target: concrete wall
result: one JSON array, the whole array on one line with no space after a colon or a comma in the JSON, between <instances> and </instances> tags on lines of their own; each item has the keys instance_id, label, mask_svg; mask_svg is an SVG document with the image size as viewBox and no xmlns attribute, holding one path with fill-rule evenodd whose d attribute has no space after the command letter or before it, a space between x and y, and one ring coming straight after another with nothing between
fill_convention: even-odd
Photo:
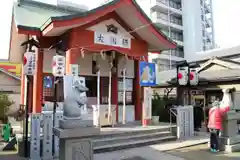
<instances>
[{"instance_id":1,"label":"concrete wall","mask_svg":"<svg viewBox=\"0 0 240 160\"><path fill-rule=\"evenodd\" d=\"M0 73L0 91L12 91L16 93L20 93L20 81L17 80L1 72Z\"/></svg>"},{"instance_id":2,"label":"concrete wall","mask_svg":"<svg viewBox=\"0 0 240 160\"><path fill-rule=\"evenodd\" d=\"M13 63L22 63L22 60L23 54L26 50L26 47L21 46L22 43L28 39L28 36L27 35L19 34L17 33L17 29L14 23L14 20L12 23L11 34L11 38L9 54L9 61Z\"/></svg>"},{"instance_id":3,"label":"concrete wall","mask_svg":"<svg viewBox=\"0 0 240 160\"><path fill-rule=\"evenodd\" d=\"M201 9L200 0L182 0L183 26L183 30L184 30L183 34L184 40L184 58L188 60L190 60L194 59L194 57L195 53L201 51L202 49L203 42L202 41L202 26L201 13Z\"/></svg>"}]
</instances>

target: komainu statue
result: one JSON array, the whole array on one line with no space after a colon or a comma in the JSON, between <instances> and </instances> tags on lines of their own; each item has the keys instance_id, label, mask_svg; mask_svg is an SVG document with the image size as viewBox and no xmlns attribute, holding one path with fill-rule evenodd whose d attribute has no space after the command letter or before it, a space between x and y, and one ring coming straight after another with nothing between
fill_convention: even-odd
<instances>
[{"instance_id":1,"label":"komainu statue","mask_svg":"<svg viewBox=\"0 0 240 160\"><path fill-rule=\"evenodd\" d=\"M84 106L87 102L87 97L85 93L85 92L89 91L87 90L89 89L82 84L81 85L81 81L74 81L72 85L72 87L71 91L66 94L68 95L65 95L65 99L63 105L63 113L64 119L81 119L82 114L81 111ZM71 87L70 85L69 87Z\"/></svg>"}]
</instances>

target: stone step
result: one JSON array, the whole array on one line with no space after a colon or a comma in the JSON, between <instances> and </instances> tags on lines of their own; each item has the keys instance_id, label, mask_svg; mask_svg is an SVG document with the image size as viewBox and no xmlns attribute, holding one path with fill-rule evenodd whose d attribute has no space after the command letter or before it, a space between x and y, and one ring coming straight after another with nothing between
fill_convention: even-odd
<instances>
[{"instance_id":1,"label":"stone step","mask_svg":"<svg viewBox=\"0 0 240 160\"><path fill-rule=\"evenodd\" d=\"M171 132L167 131L163 131L161 132L149 133L135 134L135 135L133 134L129 136L124 135L126 136L112 137L104 138L94 139L93 141L94 147L102 146L107 145L111 145L115 144L122 143L130 141L136 141L148 139L153 138L151 139L156 138L171 136L172 135Z\"/></svg>"},{"instance_id":2,"label":"stone step","mask_svg":"<svg viewBox=\"0 0 240 160\"><path fill-rule=\"evenodd\" d=\"M100 135L93 136L94 139L109 138L114 138L125 137L141 135L146 134L150 134L162 132L170 132L171 127L164 127L162 128L156 128L140 130L123 131L115 132L116 131L111 132L110 130L108 133L108 131L104 133L103 131ZM173 126L172 128L174 128Z\"/></svg>"},{"instance_id":3,"label":"stone step","mask_svg":"<svg viewBox=\"0 0 240 160\"><path fill-rule=\"evenodd\" d=\"M176 136L163 136L165 137L161 137L155 138L157 137L151 138L140 140L129 140L125 142L113 144L100 146L94 146L94 153L101 153L114 151L123 149L134 148L144 146L160 143L166 142L167 141L171 141L176 139Z\"/></svg>"}]
</instances>

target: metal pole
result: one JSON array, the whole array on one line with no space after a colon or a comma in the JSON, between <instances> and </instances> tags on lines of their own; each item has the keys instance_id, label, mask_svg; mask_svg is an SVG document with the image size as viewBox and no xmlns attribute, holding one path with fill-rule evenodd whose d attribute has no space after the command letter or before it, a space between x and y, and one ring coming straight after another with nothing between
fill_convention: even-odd
<instances>
[{"instance_id":1,"label":"metal pole","mask_svg":"<svg viewBox=\"0 0 240 160\"><path fill-rule=\"evenodd\" d=\"M123 111L122 116L123 114L122 119L122 123L125 124L126 124L126 68L124 68L123 71Z\"/></svg>"},{"instance_id":2,"label":"metal pole","mask_svg":"<svg viewBox=\"0 0 240 160\"><path fill-rule=\"evenodd\" d=\"M54 77L54 99L53 114L53 127L55 127L55 117L57 105L58 98L57 94L58 80L59 80L58 77ZM54 146L55 142L55 139L53 134L53 144L52 142L53 146L52 144L53 148L53 155L55 151L55 144Z\"/></svg>"},{"instance_id":3,"label":"metal pole","mask_svg":"<svg viewBox=\"0 0 240 160\"><path fill-rule=\"evenodd\" d=\"M109 76L109 85L108 100L108 122L111 123L111 118L112 114L111 116L112 112L110 111L112 111L111 104L111 90L112 90L111 86L112 82L111 83L112 79L112 74L111 69L110 67Z\"/></svg>"},{"instance_id":4,"label":"metal pole","mask_svg":"<svg viewBox=\"0 0 240 160\"><path fill-rule=\"evenodd\" d=\"M170 21L170 10L169 9L170 5L170 1L169 0L168 7L168 32L169 38L171 38L171 34ZM172 52L173 51L169 50L169 68L171 71L172 67L172 54L171 56Z\"/></svg>"},{"instance_id":5,"label":"metal pole","mask_svg":"<svg viewBox=\"0 0 240 160\"><path fill-rule=\"evenodd\" d=\"M97 123L98 127L101 127L100 120L100 69L97 73L97 111L98 125Z\"/></svg>"},{"instance_id":6,"label":"metal pole","mask_svg":"<svg viewBox=\"0 0 240 160\"><path fill-rule=\"evenodd\" d=\"M29 95L30 84L30 80L29 76L26 76L27 81L27 85L26 98L27 96L26 101L26 103L25 108L26 106L25 110L26 114L25 115L25 126L24 141L24 156L27 157L28 157L29 150L28 149L28 127L29 123L28 125L29 111L29 104L28 106L29 99L28 101Z\"/></svg>"}]
</instances>

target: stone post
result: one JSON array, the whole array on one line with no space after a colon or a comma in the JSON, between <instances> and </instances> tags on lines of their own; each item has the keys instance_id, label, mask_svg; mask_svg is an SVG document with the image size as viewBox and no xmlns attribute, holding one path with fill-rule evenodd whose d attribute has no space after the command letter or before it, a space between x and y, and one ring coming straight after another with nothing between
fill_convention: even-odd
<instances>
[{"instance_id":1,"label":"stone post","mask_svg":"<svg viewBox=\"0 0 240 160\"><path fill-rule=\"evenodd\" d=\"M223 122L223 128L224 128L221 136L222 144L223 144L222 149L226 151L227 152L231 152L240 151L240 134L239 136L238 131L237 120L240 119L240 113L237 112L233 110L232 110L227 113Z\"/></svg>"},{"instance_id":2,"label":"stone post","mask_svg":"<svg viewBox=\"0 0 240 160\"><path fill-rule=\"evenodd\" d=\"M100 128L96 128L93 124L93 120L87 120L83 119L84 115L83 115L81 110L87 102L86 94L82 94L88 91L88 88L86 88L84 80L78 77L69 75L64 77L64 94L65 96L63 104L63 119L59 121L59 127L54 128L54 135L59 138L59 160L93 160L93 148L91 138L92 136L100 134Z\"/></svg>"},{"instance_id":3,"label":"stone post","mask_svg":"<svg viewBox=\"0 0 240 160\"><path fill-rule=\"evenodd\" d=\"M93 147L91 139L91 136L100 134L100 128L96 128L94 127L81 125L75 126L72 127L74 128L67 128L63 126L67 124L65 123L69 123L74 122L73 126L74 124L76 124L81 121L82 120L77 121L73 122L75 121L69 120L71 121L66 120L62 120L61 122L60 120L60 127L58 128L54 128L54 135L58 136L60 141L59 148L59 160L93 160Z\"/></svg>"}]
</instances>

